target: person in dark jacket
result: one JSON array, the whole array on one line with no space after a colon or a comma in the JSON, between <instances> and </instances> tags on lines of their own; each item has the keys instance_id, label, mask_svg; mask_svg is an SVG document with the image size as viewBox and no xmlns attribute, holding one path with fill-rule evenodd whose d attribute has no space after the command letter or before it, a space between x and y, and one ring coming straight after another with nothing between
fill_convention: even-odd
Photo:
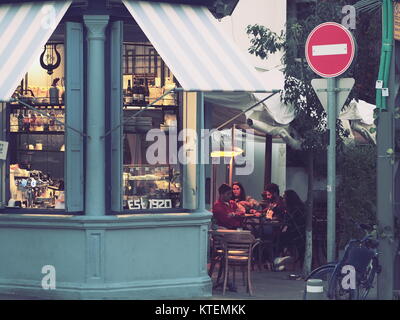
<instances>
[{"instance_id":1,"label":"person in dark jacket","mask_svg":"<svg viewBox=\"0 0 400 320\"><path fill-rule=\"evenodd\" d=\"M266 185L264 192L262 193L263 199L262 205L264 214L267 219L283 221L284 218L285 208L283 200L280 196L279 186L273 183Z\"/></svg>"},{"instance_id":2,"label":"person in dark jacket","mask_svg":"<svg viewBox=\"0 0 400 320\"><path fill-rule=\"evenodd\" d=\"M286 190L283 197L284 202L286 209L285 219L284 220L285 226L282 231L280 238L280 245L282 250L284 251L288 249L293 248L297 249L298 259L304 259L305 241L305 206L304 204L298 195L294 190Z\"/></svg>"},{"instance_id":3,"label":"person in dark jacket","mask_svg":"<svg viewBox=\"0 0 400 320\"><path fill-rule=\"evenodd\" d=\"M228 184L223 184L218 188L219 194L219 199L214 203L212 211L213 212L213 216L217 225L228 229L232 229L241 228L244 219L245 211L244 209L237 206L236 202L232 200L232 189Z\"/></svg>"}]
</instances>

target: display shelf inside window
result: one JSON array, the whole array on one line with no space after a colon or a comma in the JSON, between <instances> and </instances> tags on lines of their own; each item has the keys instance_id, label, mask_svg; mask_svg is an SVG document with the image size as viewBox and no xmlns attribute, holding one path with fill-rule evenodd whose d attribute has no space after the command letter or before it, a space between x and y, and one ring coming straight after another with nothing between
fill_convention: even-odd
<instances>
[{"instance_id":1,"label":"display shelf inside window","mask_svg":"<svg viewBox=\"0 0 400 320\"><path fill-rule=\"evenodd\" d=\"M143 210L177 208L181 208L181 194L180 171L179 166L165 165L124 165L123 181L124 189L124 194L123 205L125 210Z\"/></svg>"},{"instance_id":2,"label":"display shelf inside window","mask_svg":"<svg viewBox=\"0 0 400 320\"><path fill-rule=\"evenodd\" d=\"M123 84L124 110L138 110L157 100L163 94L177 85L176 80L169 69L155 50L151 44L143 43L124 43L123 68ZM177 97L175 93L171 93L154 103L150 108L156 110L161 110L165 107L173 107L177 106Z\"/></svg>"},{"instance_id":3,"label":"display shelf inside window","mask_svg":"<svg viewBox=\"0 0 400 320\"><path fill-rule=\"evenodd\" d=\"M30 105L34 110L21 103L15 102L9 104L9 132L10 150L9 154L10 168L10 198L14 200L15 207L38 209L64 209L64 163L65 143L64 139L65 129L63 124L65 120L65 107L61 100L50 102L48 98L38 99L20 99Z\"/></svg>"},{"instance_id":4,"label":"display shelf inside window","mask_svg":"<svg viewBox=\"0 0 400 320\"><path fill-rule=\"evenodd\" d=\"M64 134L64 126L60 123L64 123L65 117L65 108L63 104L37 103L29 103L35 110L29 108L19 103L14 103L9 106L10 114L10 133L31 134Z\"/></svg>"}]
</instances>

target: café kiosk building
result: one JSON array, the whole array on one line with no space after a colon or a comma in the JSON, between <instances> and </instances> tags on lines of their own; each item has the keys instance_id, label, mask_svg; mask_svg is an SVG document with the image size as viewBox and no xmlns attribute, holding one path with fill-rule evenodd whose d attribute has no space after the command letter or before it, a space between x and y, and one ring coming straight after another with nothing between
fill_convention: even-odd
<instances>
[{"instance_id":1,"label":"caf\u00e9 kiosk building","mask_svg":"<svg viewBox=\"0 0 400 320\"><path fill-rule=\"evenodd\" d=\"M0 1L0 141L8 143L8 152L0 164L0 293L60 299L149 299L203 297L211 295L211 281L207 273L208 229L212 214L205 209L204 165L177 162L172 151L182 147L187 156L205 155L200 145L184 143L171 133L187 128L199 133L204 126L204 91L263 91L263 85L235 47L219 30L217 16L233 10L238 1L97 1ZM158 145L167 155L165 162L151 163L146 154L154 141L146 141L146 134L151 128L166 133L167 139Z\"/></svg>"}]
</instances>

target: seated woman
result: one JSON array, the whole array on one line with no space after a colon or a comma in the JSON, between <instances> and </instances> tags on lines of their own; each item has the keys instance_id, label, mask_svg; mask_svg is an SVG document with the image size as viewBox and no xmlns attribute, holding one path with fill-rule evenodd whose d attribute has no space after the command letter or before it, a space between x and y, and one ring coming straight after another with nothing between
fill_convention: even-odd
<instances>
[{"instance_id":1,"label":"seated woman","mask_svg":"<svg viewBox=\"0 0 400 320\"><path fill-rule=\"evenodd\" d=\"M297 249L298 259L304 259L305 241L305 206L304 204L296 192L292 190L286 190L283 197L286 208L285 221L285 226L282 231L280 238L281 250L286 251L289 247ZM286 254L285 252L282 254Z\"/></svg>"},{"instance_id":2,"label":"seated woman","mask_svg":"<svg viewBox=\"0 0 400 320\"><path fill-rule=\"evenodd\" d=\"M234 182L232 185L232 200L234 200L239 207L243 207L245 209L246 213L254 213L257 211L261 210L261 206L260 205L256 200L249 196L246 196L246 194L245 190L243 186L240 182Z\"/></svg>"},{"instance_id":3,"label":"seated woman","mask_svg":"<svg viewBox=\"0 0 400 320\"><path fill-rule=\"evenodd\" d=\"M212 211L213 213L213 217L217 225L228 229L232 229L241 228L244 218L245 211L243 207L238 207L235 201L231 200L232 196L232 189L228 184L223 184L218 188L219 195L219 199L214 203Z\"/></svg>"}]
</instances>

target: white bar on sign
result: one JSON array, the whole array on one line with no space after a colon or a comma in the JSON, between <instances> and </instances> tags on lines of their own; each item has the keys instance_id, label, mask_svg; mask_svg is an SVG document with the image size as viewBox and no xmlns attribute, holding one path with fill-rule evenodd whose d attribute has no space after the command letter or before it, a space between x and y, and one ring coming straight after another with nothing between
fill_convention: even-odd
<instances>
[{"instance_id":1,"label":"white bar on sign","mask_svg":"<svg viewBox=\"0 0 400 320\"><path fill-rule=\"evenodd\" d=\"M312 55L315 56L337 55L342 55L347 54L347 44L332 44L330 45L318 45L312 46Z\"/></svg>"}]
</instances>

